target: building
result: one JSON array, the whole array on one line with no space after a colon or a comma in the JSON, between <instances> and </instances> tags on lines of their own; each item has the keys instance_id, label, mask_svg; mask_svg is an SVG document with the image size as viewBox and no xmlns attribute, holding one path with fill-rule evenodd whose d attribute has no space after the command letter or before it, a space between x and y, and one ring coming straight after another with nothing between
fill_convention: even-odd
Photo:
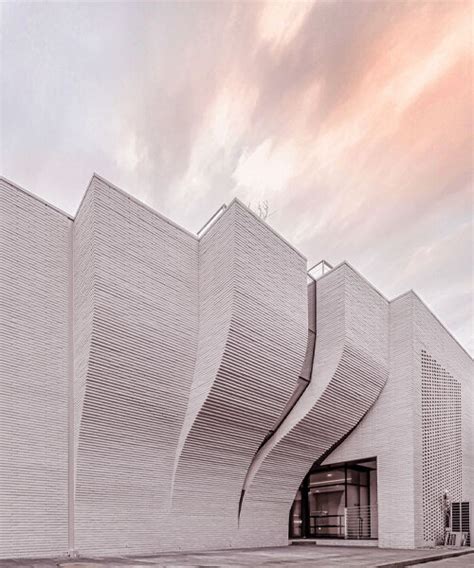
<instances>
[{"instance_id":1,"label":"building","mask_svg":"<svg viewBox=\"0 0 474 568\"><path fill-rule=\"evenodd\" d=\"M474 503L473 361L413 291L389 301L345 261L316 279L308 277L305 257L237 200L233 201L196 237L94 174L74 219L4 179L0 181L1 286L0 463L0 557L155 553L161 551L285 545L290 537L356 539L384 547L420 547L443 539L446 520L445 503Z\"/></svg>"}]
</instances>

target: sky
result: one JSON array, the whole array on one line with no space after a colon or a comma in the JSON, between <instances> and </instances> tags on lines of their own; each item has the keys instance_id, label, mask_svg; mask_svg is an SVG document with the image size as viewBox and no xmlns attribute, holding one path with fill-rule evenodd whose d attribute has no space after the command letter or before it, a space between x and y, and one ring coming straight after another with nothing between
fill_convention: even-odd
<instances>
[{"instance_id":1,"label":"sky","mask_svg":"<svg viewBox=\"0 0 474 568\"><path fill-rule=\"evenodd\" d=\"M473 315L473 78L472 41L473 3L461 1L388 1L366 2L346 0L306 2L184 2L2 3L0 7L0 171L4 176L68 212L74 213L94 171L190 230L197 231L217 208L237 197L256 210L259 202L269 201L269 223L307 257L309 267L323 258L335 265L346 259L390 299L413 288L467 350L474 352Z\"/></svg>"}]
</instances>

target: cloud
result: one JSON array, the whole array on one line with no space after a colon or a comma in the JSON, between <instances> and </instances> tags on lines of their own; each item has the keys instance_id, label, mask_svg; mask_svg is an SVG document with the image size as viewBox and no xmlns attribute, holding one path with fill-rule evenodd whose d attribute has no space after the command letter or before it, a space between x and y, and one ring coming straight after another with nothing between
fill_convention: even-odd
<instances>
[{"instance_id":1,"label":"cloud","mask_svg":"<svg viewBox=\"0 0 474 568\"><path fill-rule=\"evenodd\" d=\"M190 229L197 230L216 208L236 195L246 202L270 201L271 223L312 261L325 258L336 263L347 258L390 296L414 287L462 342L468 343L473 308L466 304L472 289L472 117L472 4L464 1L416 2L328 2L56 4L3 3L1 111L3 145L0 156L3 174L67 210L74 211L94 170Z\"/></svg>"},{"instance_id":2,"label":"cloud","mask_svg":"<svg viewBox=\"0 0 474 568\"><path fill-rule=\"evenodd\" d=\"M233 176L237 184L237 189L241 188L250 195L263 200L268 192L274 195L287 189L289 182L294 176L294 171L298 158L298 150L290 141L275 146L272 139L268 138L251 151L244 150L240 156L234 171Z\"/></svg>"},{"instance_id":3,"label":"cloud","mask_svg":"<svg viewBox=\"0 0 474 568\"><path fill-rule=\"evenodd\" d=\"M264 5L258 19L258 32L262 41L269 43L272 49L279 50L285 47L293 40L300 30L306 18L313 7L314 2L307 1L294 2L276 1L268 0Z\"/></svg>"}]
</instances>

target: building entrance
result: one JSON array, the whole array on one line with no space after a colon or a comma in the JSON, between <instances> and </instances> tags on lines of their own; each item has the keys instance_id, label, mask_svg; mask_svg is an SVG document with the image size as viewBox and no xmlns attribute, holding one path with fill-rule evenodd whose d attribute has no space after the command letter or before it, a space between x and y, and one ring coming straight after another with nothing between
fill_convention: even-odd
<instances>
[{"instance_id":1,"label":"building entrance","mask_svg":"<svg viewBox=\"0 0 474 568\"><path fill-rule=\"evenodd\" d=\"M357 539L377 539L377 465L375 457L368 459L328 466L314 466L306 476L298 491L290 513L290 538L334 538Z\"/></svg>"}]
</instances>

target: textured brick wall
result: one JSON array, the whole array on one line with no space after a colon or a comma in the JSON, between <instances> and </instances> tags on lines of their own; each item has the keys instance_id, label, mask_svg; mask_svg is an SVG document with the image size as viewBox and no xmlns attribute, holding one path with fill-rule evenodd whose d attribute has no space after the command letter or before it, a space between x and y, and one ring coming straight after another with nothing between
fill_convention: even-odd
<instances>
[{"instance_id":1,"label":"textured brick wall","mask_svg":"<svg viewBox=\"0 0 474 568\"><path fill-rule=\"evenodd\" d=\"M77 448L76 457L75 547L81 554L147 552L160 549L165 539L174 460L187 405L196 356L198 315L198 243L197 239L99 179L94 178L78 215L75 238L75 270L77 352L76 357Z\"/></svg>"},{"instance_id":2,"label":"textured brick wall","mask_svg":"<svg viewBox=\"0 0 474 568\"><path fill-rule=\"evenodd\" d=\"M311 383L275 434L260 451L253 465L248 481L240 519L239 542L241 546L257 546L262 542L274 545L284 545L287 540L289 511L300 483L314 461L351 430L372 405L381 392L388 375L388 302L347 264L343 264L318 281L317 288L316 349Z\"/></svg>"},{"instance_id":3,"label":"textured brick wall","mask_svg":"<svg viewBox=\"0 0 474 568\"><path fill-rule=\"evenodd\" d=\"M470 357L451 336L415 293L409 293L413 308L413 369L415 425L415 484L416 545L432 544L436 538L441 538L443 533L441 509L440 504L443 492L446 488L452 500L464 499L474 503L474 438L473 434L474 374L474 364ZM433 448L429 448L428 437L433 426L423 422L424 413L429 402L436 404L431 410L439 413L436 419L436 440ZM432 393L423 395L422 389L423 369L423 353L431 357L432 363L430 382ZM457 417L459 390L460 390L461 425ZM459 470L459 454L461 454L462 471ZM433 456L426 453L436 451L434 464ZM441 486L441 481L446 481L446 487ZM460 437L456 432L461 427ZM438 392L432 392L435 385ZM445 392L439 393L441 387Z\"/></svg>"},{"instance_id":4,"label":"textured brick wall","mask_svg":"<svg viewBox=\"0 0 474 568\"><path fill-rule=\"evenodd\" d=\"M307 325L305 259L236 200L200 241L95 177L77 216L75 236L76 428L75 548L80 554L142 552L231 546L236 531L238 503L245 474L256 449L282 409L295 385L305 352Z\"/></svg>"},{"instance_id":5,"label":"textured brick wall","mask_svg":"<svg viewBox=\"0 0 474 568\"><path fill-rule=\"evenodd\" d=\"M175 521L186 531L176 531L174 547L205 548L234 546L237 538L237 517L240 495L248 467L261 442L278 417L295 386L306 348L307 310L305 260L238 202L234 202L223 216L202 239L200 245L200 332L198 356L189 407L182 435L182 448L177 461L172 510Z\"/></svg>"},{"instance_id":6,"label":"textured brick wall","mask_svg":"<svg viewBox=\"0 0 474 568\"><path fill-rule=\"evenodd\" d=\"M440 490L437 483L428 483L429 479L443 479L444 470L450 479L451 497L456 498L458 493L455 480L461 476L463 498L472 502L473 466L472 402L473 398L473 364L470 358L414 293L410 292L390 302L390 375L379 399L355 431L329 457L325 463L334 463L377 456L378 465L379 546L405 548L432 544L433 540L424 538L423 526L432 523L427 516L432 517L437 502L439 519L435 523L441 523ZM449 456L445 445L442 455L438 455L434 464L426 462L423 470L422 391L422 350L427 351L461 386L462 425L461 442L459 449L453 443ZM450 423L445 416L438 421L438 440L445 436L443 422ZM462 451L462 472L456 470L456 454ZM425 502L431 505L423 507L423 488L425 484ZM450 412L446 404L442 409L443 413Z\"/></svg>"},{"instance_id":7,"label":"textured brick wall","mask_svg":"<svg viewBox=\"0 0 474 568\"><path fill-rule=\"evenodd\" d=\"M68 549L68 355L70 344L68 320L70 221L68 217L0 178L0 342L1 346L0 369L0 557L64 555Z\"/></svg>"},{"instance_id":8,"label":"textured brick wall","mask_svg":"<svg viewBox=\"0 0 474 568\"><path fill-rule=\"evenodd\" d=\"M440 507L446 491L452 501L462 500L462 410L461 383L446 371L426 350L422 349L420 354L421 362L421 443L422 497L423 531L421 540L434 543L443 541L445 525L444 515L440 515Z\"/></svg>"},{"instance_id":9,"label":"textured brick wall","mask_svg":"<svg viewBox=\"0 0 474 568\"><path fill-rule=\"evenodd\" d=\"M474 501L472 361L413 292L389 302L345 262L317 282L316 344L311 383L272 437L259 447L298 390L308 338L308 301L304 258L236 199L200 240L95 175L74 220L7 182L0 180L0 252L1 256L0 325L0 557L61 555L71 548L82 554L150 553L167 550L282 545L287 542L288 514L297 488L312 464L362 420L352 433L327 457L326 463L378 457L379 545L406 548L425 544L438 496L428 494L439 490L427 465L426 388L423 395L423 352L453 388L452 408L458 404L458 385L461 390L461 439L462 471L447 457L449 444L443 446L443 472L460 480L463 499ZM458 441L458 426L447 419L438 427ZM440 407L444 397L430 394Z\"/></svg>"},{"instance_id":10,"label":"textured brick wall","mask_svg":"<svg viewBox=\"0 0 474 568\"><path fill-rule=\"evenodd\" d=\"M335 463L373 457L377 457L378 509L378 528L379 546L386 547L410 548L414 546L415 515L414 502L414 433L412 368L413 364L411 347L413 342L412 309L410 298L403 297L390 304L389 332L390 348L389 378L379 398L359 425L341 445L326 459L325 463Z\"/></svg>"}]
</instances>

